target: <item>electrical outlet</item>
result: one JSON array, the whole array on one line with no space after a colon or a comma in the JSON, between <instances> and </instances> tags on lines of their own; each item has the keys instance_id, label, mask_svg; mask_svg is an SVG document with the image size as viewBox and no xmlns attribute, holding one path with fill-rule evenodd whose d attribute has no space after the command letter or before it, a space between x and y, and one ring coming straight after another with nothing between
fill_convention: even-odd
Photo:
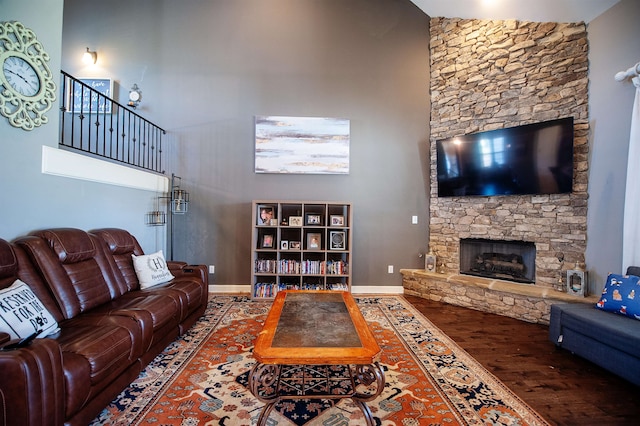
<instances>
[{"instance_id":1,"label":"electrical outlet","mask_svg":"<svg viewBox=\"0 0 640 426\"><path fill-rule=\"evenodd\" d=\"M418 217L417 215L413 215L412 218L412 224L418 224Z\"/></svg>"},{"instance_id":2,"label":"electrical outlet","mask_svg":"<svg viewBox=\"0 0 640 426\"><path fill-rule=\"evenodd\" d=\"M215 266L213 265L209 265L209 274L214 274L215 272Z\"/></svg>"},{"instance_id":3,"label":"electrical outlet","mask_svg":"<svg viewBox=\"0 0 640 426\"><path fill-rule=\"evenodd\" d=\"M392 265L388 265L388 273L391 274L392 274L394 270L394 266Z\"/></svg>"}]
</instances>

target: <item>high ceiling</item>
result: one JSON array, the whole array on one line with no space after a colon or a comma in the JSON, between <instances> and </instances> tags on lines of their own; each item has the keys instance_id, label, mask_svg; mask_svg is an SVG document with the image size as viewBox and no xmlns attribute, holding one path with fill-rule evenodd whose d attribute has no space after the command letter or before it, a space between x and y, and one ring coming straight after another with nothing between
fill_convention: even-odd
<instances>
[{"instance_id":1,"label":"high ceiling","mask_svg":"<svg viewBox=\"0 0 640 426\"><path fill-rule=\"evenodd\" d=\"M431 17L463 18L468 19L515 19L524 21L545 22L589 22L604 12L620 0L412 0L418 7Z\"/></svg>"}]
</instances>

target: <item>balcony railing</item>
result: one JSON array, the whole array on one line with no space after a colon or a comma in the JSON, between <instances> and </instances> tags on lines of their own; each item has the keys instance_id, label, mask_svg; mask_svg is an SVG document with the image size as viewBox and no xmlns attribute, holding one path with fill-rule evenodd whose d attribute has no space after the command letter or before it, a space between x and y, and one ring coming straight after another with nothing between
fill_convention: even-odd
<instances>
[{"instance_id":1,"label":"balcony railing","mask_svg":"<svg viewBox=\"0 0 640 426\"><path fill-rule=\"evenodd\" d=\"M164 130L127 107L113 100L110 80L91 79L79 80L62 71L60 115L61 125L60 146L94 156L150 171L164 174L162 136L166 134Z\"/></svg>"}]
</instances>

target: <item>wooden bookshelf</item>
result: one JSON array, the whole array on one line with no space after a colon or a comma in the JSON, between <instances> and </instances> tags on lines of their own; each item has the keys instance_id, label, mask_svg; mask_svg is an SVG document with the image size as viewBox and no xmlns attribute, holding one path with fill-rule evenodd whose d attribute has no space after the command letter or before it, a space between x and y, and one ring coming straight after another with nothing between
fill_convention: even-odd
<instances>
[{"instance_id":1,"label":"wooden bookshelf","mask_svg":"<svg viewBox=\"0 0 640 426\"><path fill-rule=\"evenodd\" d=\"M252 204L253 212L251 293L253 299L273 299L279 290L290 289L351 291L351 251L352 229L352 209L350 204L342 202L311 201L254 200Z\"/></svg>"}]
</instances>

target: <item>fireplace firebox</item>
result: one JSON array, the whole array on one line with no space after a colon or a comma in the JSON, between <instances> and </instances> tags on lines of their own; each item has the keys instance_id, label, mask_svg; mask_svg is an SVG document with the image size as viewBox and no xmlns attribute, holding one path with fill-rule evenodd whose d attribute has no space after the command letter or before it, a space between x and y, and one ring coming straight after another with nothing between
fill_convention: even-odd
<instances>
[{"instance_id":1,"label":"fireplace firebox","mask_svg":"<svg viewBox=\"0 0 640 426\"><path fill-rule=\"evenodd\" d=\"M535 243L523 241L510 241L483 239L460 239L460 273L470 275L508 280L520 283L535 283L535 262L536 252Z\"/></svg>"}]
</instances>

